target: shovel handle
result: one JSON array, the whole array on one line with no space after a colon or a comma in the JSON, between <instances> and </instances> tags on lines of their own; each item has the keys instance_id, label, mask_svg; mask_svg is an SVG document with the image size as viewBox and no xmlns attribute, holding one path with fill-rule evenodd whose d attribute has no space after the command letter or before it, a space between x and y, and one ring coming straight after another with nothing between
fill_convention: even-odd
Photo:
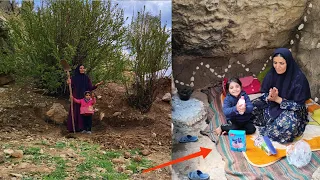
<instances>
[{"instance_id":1,"label":"shovel handle","mask_svg":"<svg viewBox=\"0 0 320 180\"><path fill-rule=\"evenodd\" d=\"M70 98L71 104L71 111L72 121L73 131L75 134L75 127L74 120L73 105L73 100L74 99ZM71 97L72 93L71 83L69 83L69 88L70 95ZM70 79L70 75L69 71L65 71L67 72L68 79Z\"/></svg>"}]
</instances>

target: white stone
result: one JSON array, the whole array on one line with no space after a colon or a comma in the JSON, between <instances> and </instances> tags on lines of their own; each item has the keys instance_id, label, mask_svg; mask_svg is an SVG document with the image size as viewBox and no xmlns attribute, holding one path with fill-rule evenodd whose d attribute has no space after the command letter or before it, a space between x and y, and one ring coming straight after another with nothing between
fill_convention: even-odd
<instances>
[{"instance_id":1,"label":"white stone","mask_svg":"<svg viewBox=\"0 0 320 180\"><path fill-rule=\"evenodd\" d=\"M262 71L265 70L265 66L264 68L263 66Z\"/></svg>"},{"instance_id":2,"label":"white stone","mask_svg":"<svg viewBox=\"0 0 320 180\"><path fill-rule=\"evenodd\" d=\"M208 64L204 67L210 68L210 65Z\"/></svg>"},{"instance_id":3,"label":"white stone","mask_svg":"<svg viewBox=\"0 0 320 180\"><path fill-rule=\"evenodd\" d=\"M307 22L307 16L304 16L304 22Z\"/></svg>"},{"instance_id":4,"label":"white stone","mask_svg":"<svg viewBox=\"0 0 320 180\"><path fill-rule=\"evenodd\" d=\"M311 8L313 7L312 3L310 3L308 7Z\"/></svg>"},{"instance_id":5,"label":"white stone","mask_svg":"<svg viewBox=\"0 0 320 180\"><path fill-rule=\"evenodd\" d=\"M239 60L238 62L237 60L237 64L240 64Z\"/></svg>"},{"instance_id":6,"label":"white stone","mask_svg":"<svg viewBox=\"0 0 320 180\"><path fill-rule=\"evenodd\" d=\"M304 37L301 37L300 40L301 43L304 39Z\"/></svg>"},{"instance_id":7,"label":"white stone","mask_svg":"<svg viewBox=\"0 0 320 180\"><path fill-rule=\"evenodd\" d=\"M307 14L310 14L310 12L311 11L307 10Z\"/></svg>"},{"instance_id":8,"label":"white stone","mask_svg":"<svg viewBox=\"0 0 320 180\"><path fill-rule=\"evenodd\" d=\"M244 66L246 65L242 64L241 63L242 67L246 67Z\"/></svg>"},{"instance_id":9,"label":"white stone","mask_svg":"<svg viewBox=\"0 0 320 180\"><path fill-rule=\"evenodd\" d=\"M177 80L175 80L175 83L179 83L179 81Z\"/></svg>"},{"instance_id":10,"label":"white stone","mask_svg":"<svg viewBox=\"0 0 320 180\"><path fill-rule=\"evenodd\" d=\"M300 24L298 28L298 30L302 30L304 28L304 24Z\"/></svg>"},{"instance_id":11,"label":"white stone","mask_svg":"<svg viewBox=\"0 0 320 180\"><path fill-rule=\"evenodd\" d=\"M219 78L222 78L222 76L220 75L216 76Z\"/></svg>"},{"instance_id":12,"label":"white stone","mask_svg":"<svg viewBox=\"0 0 320 180\"><path fill-rule=\"evenodd\" d=\"M253 77L256 77L255 73L254 75L253 73Z\"/></svg>"},{"instance_id":13,"label":"white stone","mask_svg":"<svg viewBox=\"0 0 320 180\"><path fill-rule=\"evenodd\" d=\"M189 87L191 85L188 84L184 84Z\"/></svg>"},{"instance_id":14,"label":"white stone","mask_svg":"<svg viewBox=\"0 0 320 180\"><path fill-rule=\"evenodd\" d=\"M226 68L225 71L226 73L228 70L228 68Z\"/></svg>"},{"instance_id":15,"label":"white stone","mask_svg":"<svg viewBox=\"0 0 320 180\"><path fill-rule=\"evenodd\" d=\"M295 36L298 40L300 36L299 35L299 34L296 34Z\"/></svg>"},{"instance_id":16,"label":"white stone","mask_svg":"<svg viewBox=\"0 0 320 180\"><path fill-rule=\"evenodd\" d=\"M203 62L201 62L200 64L202 67L203 63Z\"/></svg>"},{"instance_id":17,"label":"white stone","mask_svg":"<svg viewBox=\"0 0 320 180\"><path fill-rule=\"evenodd\" d=\"M269 59L270 61L272 58L272 56L270 56Z\"/></svg>"},{"instance_id":18,"label":"white stone","mask_svg":"<svg viewBox=\"0 0 320 180\"><path fill-rule=\"evenodd\" d=\"M316 47L316 48L320 48L320 43L318 43Z\"/></svg>"},{"instance_id":19,"label":"white stone","mask_svg":"<svg viewBox=\"0 0 320 180\"><path fill-rule=\"evenodd\" d=\"M210 70L213 74L214 70L213 67L212 69L211 67Z\"/></svg>"},{"instance_id":20,"label":"white stone","mask_svg":"<svg viewBox=\"0 0 320 180\"><path fill-rule=\"evenodd\" d=\"M190 81L194 81L194 77L192 76L190 79Z\"/></svg>"},{"instance_id":21,"label":"white stone","mask_svg":"<svg viewBox=\"0 0 320 180\"><path fill-rule=\"evenodd\" d=\"M190 84L190 87L194 87L194 83L192 81Z\"/></svg>"},{"instance_id":22,"label":"white stone","mask_svg":"<svg viewBox=\"0 0 320 180\"><path fill-rule=\"evenodd\" d=\"M225 74L223 74L222 77L225 77Z\"/></svg>"},{"instance_id":23,"label":"white stone","mask_svg":"<svg viewBox=\"0 0 320 180\"><path fill-rule=\"evenodd\" d=\"M217 76L218 74L215 72L214 74Z\"/></svg>"},{"instance_id":24,"label":"white stone","mask_svg":"<svg viewBox=\"0 0 320 180\"><path fill-rule=\"evenodd\" d=\"M249 70L249 68L244 69L248 72Z\"/></svg>"},{"instance_id":25,"label":"white stone","mask_svg":"<svg viewBox=\"0 0 320 180\"><path fill-rule=\"evenodd\" d=\"M292 49L290 48L289 47L289 51L292 52Z\"/></svg>"},{"instance_id":26,"label":"white stone","mask_svg":"<svg viewBox=\"0 0 320 180\"><path fill-rule=\"evenodd\" d=\"M180 82L181 85L184 85L184 82Z\"/></svg>"},{"instance_id":27,"label":"white stone","mask_svg":"<svg viewBox=\"0 0 320 180\"><path fill-rule=\"evenodd\" d=\"M290 45L294 44L294 40L291 40L290 43Z\"/></svg>"},{"instance_id":28,"label":"white stone","mask_svg":"<svg viewBox=\"0 0 320 180\"><path fill-rule=\"evenodd\" d=\"M196 73L194 70L192 74L195 75Z\"/></svg>"},{"instance_id":29,"label":"white stone","mask_svg":"<svg viewBox=\"0 0 320 180\"><path fill-rule=\"evenodd\" d=\"M228 65L228 68L231 68L231 65Z\"/></svg>"},{"instance_id":30,"label":"white stone","mask_svg":"<svg viewBox=\"0 0 320 180\"><path fill-rule=\"evenodd\" d=\"M316 96L315 98L315 102L318 102L318 98Z\"/></svg>"},{"instance_id":31,"label":"white stone","mask_svg":"<svg viewBox=\"0 0 320 180\"><path fill-rule=\"evenodd\" d=\"M199 68L199 66L197 66L196 69L197 71Z\"/></svg>"},{"instance_id":32,"label":"white stone","mask_svg":"<svg viewBox=\"0 0 320 180\"><path fill-rule=\"evenodd\" d=\"M264 64L264 66L265 68L267 64Z\"/></svg>"}]
</instances>

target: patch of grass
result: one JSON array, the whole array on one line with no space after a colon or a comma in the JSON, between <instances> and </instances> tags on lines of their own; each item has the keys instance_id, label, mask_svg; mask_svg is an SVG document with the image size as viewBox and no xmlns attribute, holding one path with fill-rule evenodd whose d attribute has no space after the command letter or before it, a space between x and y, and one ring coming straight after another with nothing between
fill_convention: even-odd
<instances>
[{"instance_id":1,"label":"patch of grass","mask_svg":"<svg viewBox=\"0 0 320 180\"><path fill-rule=\"evenodd\" d=\"M104 179L111 180L126 180L128 179L128 175L127 174L113 173L109 172L111 173L106 173L102 174L102 176Z\"/></svg>"},{"instance_id":2,"label":"patch of grass","mask_svg":"<svg viewBox=\"0 0 320 180\"><path fill-rule=\"evenodd\" d=\"M67 146L65 142L56 142L56 143L55 147L59 149L62 149L66 147Z\"/></svg>"},{"instance_id":3,"label":"patch of grass","mask_svg":"<svg viewBox=\"0 0 320 180\"><path fill-rule=\"evenodd\" d=\"M2 147L3 149L7 149L13 146L10 144L3 144Z\"/></svg>"},{"instance_id":4,"label":"patch of grass","mask_svg":"<svg viewBox=\"0 0 320 180\"><path fill-rule=\"evenodd\" d=\"M107 151L106 154L103 155L104 158L111 159L120 157L122 154L121 152L109 151Z\"/></svg>"},{"instance_id":5,"label":"patch of grass","mask_svg":"<svg viewBox=\"0 0 320 180\"><path fill-rule=\"evenodd\" d=\"M45 180L52 180L65 179L66 176L67 178L67 173L65 171L66 166L66 162L63 158L59 157L53 157L54 162L55 160L56 167L55 171L54 171L51 173L47 175L42 176L42 179Z\"/></svg>"},{"instance_id":6,"label":"patch of grass","mask_svg":"<svg viewBox=\"0 0 320 180\"><path fill-rule=\"evenodd\" d=\"M136 162L132 160L131 161L129 165L126 167L130 170L134 172L132 173L138 173L139 171L139 167L145 169L147 169L153 167L153 165L152 161L148 160L144 158L143 157L141 162Z\"/></svg>"},{"instance_id":7,"label":"patch of grass","mask_svg":"<svg viewBox=\"0 0 320 180\"><path fill-rule=\"evenodd\" d=\"M141 150L137 148L135 149L130 150L128 151L132 154L130 155L138 155L140 151Z\"/></svg>"},{"instance_id":8,"label":"patch of grass","mask_svg":"<svg viewBox=\"0 0 320 180\"><path fill-rule=\"evenodd\" d=\"M30 147L26 149L25 148L24 153L26 155L39 155L40 153L41 148L39 147Z\"/></svg>"}]
</instances>

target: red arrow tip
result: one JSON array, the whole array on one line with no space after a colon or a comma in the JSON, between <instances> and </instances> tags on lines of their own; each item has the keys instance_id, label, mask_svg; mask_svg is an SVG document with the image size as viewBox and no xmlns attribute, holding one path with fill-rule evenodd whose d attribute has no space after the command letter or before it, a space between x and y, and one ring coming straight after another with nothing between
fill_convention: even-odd
<instances>
[{"instance_id":1,"label":"red arrow tip","mask_svg":"<svg viewBox=\"0 0 320 180\"><path fill-rule=\"evenodd\" d=\"M204 157L202 158L206 158L206 156L213 150L211 149L200 147L200 151L202 156Z\"/></svg>"}]
</instances>

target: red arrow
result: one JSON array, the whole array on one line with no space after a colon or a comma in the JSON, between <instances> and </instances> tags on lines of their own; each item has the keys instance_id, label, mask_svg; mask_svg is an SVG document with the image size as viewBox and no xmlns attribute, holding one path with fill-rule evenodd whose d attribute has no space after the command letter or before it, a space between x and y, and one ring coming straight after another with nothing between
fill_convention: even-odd
<instances>
[{"instance_id":1,"label":"red arrow","mask_svg":"<svg viewBox=\"0 0 320 180\"><path fill-rule=\"evenodd\" d=\"M203 156L204 159L212 150L213 149L211 149L200 147L200 151L186 156L182 157L178 159L176 159L172 161L170 161L166 163L153 167L145 170L143 170L143 174L144 173L158 169L174 164L191 159L199 156Z\"/></svg>"}]
</instances>

